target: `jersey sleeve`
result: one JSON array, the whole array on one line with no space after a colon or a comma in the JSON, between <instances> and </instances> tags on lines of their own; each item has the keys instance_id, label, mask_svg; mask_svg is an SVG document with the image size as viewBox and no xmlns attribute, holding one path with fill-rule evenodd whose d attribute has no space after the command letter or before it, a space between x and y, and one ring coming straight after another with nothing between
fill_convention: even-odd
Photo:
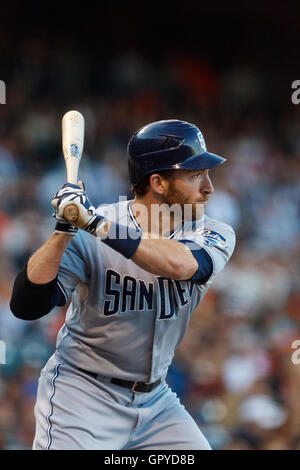
<instances>
[{"instance_id":1,"label":"jersey sleeve","mask_svg":"<svg viewBox=\"0 0 300 470\"><path fill-rule=\"evenodd\" d=\"M203 238L204 238L203 249L211 256L213 264L213 271L211 276L208 282L211 283L217 274L222 271L228 262L232 255L235 247L236 239L235 233L233 229L228 225L224 225L224 227L220 227L220 229L213 230L208 228L204 229Z\"/></svg>"},{"instance_id":2,"label":"jersey sleeve","mask_svg":"<svg viewBox=\"0 0 300 470\"><path fill-rule=\"evenodd\" d=\"M197 260L199 264L204 260L208 267L207 258L205 261L204 251L211 260L212 269L210 270L209 275L201 283L210 284L218 273L222 271L232 255L233 251L234 251L236 239L234 231L231 226L220 222L217 226L207 226L189 233L184 242L186 246L190 249Z\"/></svg>"},{"instance_id":3,"label":"jersey sleeve","mask_svg":"<svg viewBox=\"0 0 300 470\"><path fill-rule=\"evenodd\" d=\"M86 244L84 243L83 234L79 231L78 233L69 244L62 258L58 272L58 276L57 283L66 301L75 288L78 283L86 283L90 276L90 268L87 261L86 250ZM91 235L83 233L85 235Z\"/></svg>"}]
</instances>

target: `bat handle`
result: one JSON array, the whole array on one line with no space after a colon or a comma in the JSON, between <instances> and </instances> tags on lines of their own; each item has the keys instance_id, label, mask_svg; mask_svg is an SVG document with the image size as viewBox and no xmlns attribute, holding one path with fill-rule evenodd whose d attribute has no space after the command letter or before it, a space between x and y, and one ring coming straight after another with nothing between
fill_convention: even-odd
<instances>
[{"instance_id":1,"label":"bat handle","mask_svg":"<svg viewBox=\"0 0 300 470\"><path fill-rule=\"evenodd\" d=\"M77 157L69 156L67 160L67 182L72 184L76 184L77 186L77 179L80 160ZM63 213L63 217L72 225L76 224L78 220L79 216L79 211L76 205L75 205L71 203L65 207Z\"/></svg>"},{"instance_id":2,"label":"bat handle","mask_svg":"<svg viewBox=\"0 0 300 470\"><path fill-rule=\"evenodd\" d=\"M73 184L77 184L78 173L80 161L77 157L72 156L68 156L66 161L67 177L67 182Z\"/></svg>"}]
</instances>

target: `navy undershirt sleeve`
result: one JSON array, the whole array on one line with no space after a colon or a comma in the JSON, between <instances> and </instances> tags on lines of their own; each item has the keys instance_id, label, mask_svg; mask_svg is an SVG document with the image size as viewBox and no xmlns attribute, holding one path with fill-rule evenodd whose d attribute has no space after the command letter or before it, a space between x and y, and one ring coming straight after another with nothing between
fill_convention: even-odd
<instances>
[{"instance_id":1,"label":"navy undershirt sleeve","mask_svg":"<svg viewBox=\"0 0 300 470\"><path fill-rule=\"evenodd\" d=\"M27 276L27 263L26 266L20 271L15 280L10 303L10 308L13 314L18 318L26 320L34 320L42 317L51 311L56 306L62 306L66 304L66 299L61 290L57 282L57 277L46 284L35 284L30 281Z\"/></svg>"},{"instance_id":2,"label":"navy undershirt sleeve","mask_svg":"<svg viewBox=\"0 0 300 470\"><path fill-rule=\"evenodd\" d=\"M191 279L188 281L195 281L201 284L205 284L209 279L213 272L213 263L211 257L205 249L201 247L193 241L187 240L177 240L181 243L185 244L191 251L193 255L196 259L198 263L198 269Z\"/></svg>"}]
</instances>

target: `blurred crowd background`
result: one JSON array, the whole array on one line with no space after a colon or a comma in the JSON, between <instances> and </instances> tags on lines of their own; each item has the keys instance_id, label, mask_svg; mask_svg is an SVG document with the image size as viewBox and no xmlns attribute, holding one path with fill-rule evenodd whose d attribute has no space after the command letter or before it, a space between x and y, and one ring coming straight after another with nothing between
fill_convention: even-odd
<instances>
[{"instance_id":1,"label":"blurred crowd background","mask_svg":"<svg viewBox=\"0 0 300 470\"><path fill-rule=\"evenodd\" d=\"M91 29L86 23L81 35L68 34L57 22L54 35L50 27L33 27L35 18L30 9L24 17L16 2L11 2L9 27L2 21L0 32L0 78L6 82L8 104L0 106L0 338L6 345L6 365L0 365L0 449L31 449L35 426L33 413L39 372L55 348L56 335L64 320L66 308L58 308L38 321L26 322L15 318L10 312L9 303L14 278L31 254L47 239L55 224L50 203L51 197L65 181L65 169L61 146L61 117L70 109L79 109L86 118L86 139L80 174L95 205L117 201L120 195L131 196L127 174L126 144L133 132L151 121L172 118L193 122L202 130L209 150L226 157L229 162L210 173L216 190L207 207L207 214L232 225L238 237L234 255L226 268L217 278L193 316L186 337L177 351L167 379L215 449L300 449L300 366L292 362L293 342L300 338L299 191L300 159L300 107L291 102L291 82L299 78L292 68L299 51L299 15L282 5L275 10L249 10L238 9L207 6L169 16L166 6L161 6L163 19L140 19L134 9L103 7L103 19L89 18ZM187 30L179 29L183 21Z\"/></svg>"}]
</instances>

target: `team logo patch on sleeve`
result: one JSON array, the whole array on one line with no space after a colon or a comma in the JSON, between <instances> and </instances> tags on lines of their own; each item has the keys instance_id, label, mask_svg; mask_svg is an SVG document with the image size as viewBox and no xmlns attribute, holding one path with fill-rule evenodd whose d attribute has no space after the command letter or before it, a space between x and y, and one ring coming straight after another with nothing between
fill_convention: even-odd
<instances>
[{"instance_id":1,"label":"team logo patch on sleeve","mask_svg":"<svg viewBox=\"0 0 300 470\"><path fill-rule=\"evenodd\" d=\"M229 247L226 239L221 235L219 233L205 228L203 232L204 239L204 243L209 246L219 246L223 248Z\"/></svg>"}]
</instances>

